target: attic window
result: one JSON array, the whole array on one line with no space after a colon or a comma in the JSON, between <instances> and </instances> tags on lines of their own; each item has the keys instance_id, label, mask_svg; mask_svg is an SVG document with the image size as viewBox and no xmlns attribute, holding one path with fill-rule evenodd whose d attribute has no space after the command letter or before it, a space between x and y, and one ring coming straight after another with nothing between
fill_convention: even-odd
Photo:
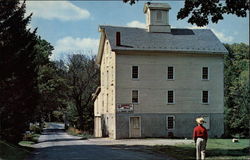
<instances>
[{"instance_id":1,"label":"attic window","mask_svg":"<svg viewBox=\"0 0 250 160\"><path fill-rule=\"evenodd\" d=\"M161 21L162 19L162 12L161 11L157 11L156 13L156 17L157 21Z\"/></svg>"}]
</instances>

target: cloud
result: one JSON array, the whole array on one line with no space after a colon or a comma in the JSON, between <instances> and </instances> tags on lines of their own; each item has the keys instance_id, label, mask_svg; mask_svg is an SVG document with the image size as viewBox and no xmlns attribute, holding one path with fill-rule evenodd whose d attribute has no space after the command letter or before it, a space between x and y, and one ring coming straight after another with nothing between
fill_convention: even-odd
<instances>
[{"instance_id":1,"label":"cloud","mask_svg":"<svg viewBox=\"0 0 250 160\"><path fill-rule=\"evenodd\" d=\"M219 39L223 42L231 42L235 39L231 36L227 36L222 32L220 32L214 29L211 29Z\"/></svg>"},{"instance_id":2,"label":"cloud","mask_svg":"<svg viewBox=\"0 0 250 160\"><path fill-rule=\"evenodd\" d=\"M208 27L206 26L202 27L194 26L189 26L186 28L193 29L208 29Z\"/></svg>"},{"instance_id":3,"label":"cloud","mask_svg":"<svg viewBox=\"0 0 250 160\"><path fill-rule=\"evenodd\" d=\"M74 38L69 36L58 40L56 43L55 48L54 46L55 50L54 49L53 53L50 58L54 60L63 59L67 59L67 56L71 54L79 54L92 55L96 55L98 50L99 39L85 38Z\"/></svg>"},{"instance_id":4,"label":"cloud","mask_svg":"<svg viewBox=\"0 0 250 160\"><path fill-rule=\"evenodd\" d=\"M90 14L88 10L80 8L68 1L42 1L44 2L38 1L26 1L26 5L27 15L31 14L29 13L33 13L32 19L33 18L40 18L50 20L57 19L63 21L70 21L77 20L86 19L90 17Z\"/></svg>"},{"instance_id":5,"label":"cloud","mask_svg":"<svg viewBox=\"0 0 250 160\"><path fill-rule=\"evenodd\" d=\"M146 24L135 20L136 21L132 21L128 23L127 22L127 26L132 27L145 28L146 28Z\"/></svg>"},{"instance_id":6,"label":"cloud","mask_svg":"<svg viewBox=\"0 0 250 160\"><path fill-rule=\"evenodd\" d=\"M233 37L228 35L229 36L226 35L222 32L216 30L216 29L208 27L207 26L203 27L191 26L193 27L188 27L186 28L193 29L211 29L215 35L219 38L219 40L226 43L231 42L235 39Z\"/></svg>"}]
</instances>

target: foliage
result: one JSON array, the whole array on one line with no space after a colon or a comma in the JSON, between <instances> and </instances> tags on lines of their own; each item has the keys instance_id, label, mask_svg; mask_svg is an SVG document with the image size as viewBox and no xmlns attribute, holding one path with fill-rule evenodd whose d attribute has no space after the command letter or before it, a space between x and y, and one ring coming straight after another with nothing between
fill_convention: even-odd
<instances>
[{"instance_id":1,"label":"foliage","mask_svg":"<svg viewBox=\"0 0 250 160\"><path fill-rule=\"evenodd\" d=\"M38 74L39 74L38 81L38 85L40 96L39 110L37 111L41 114L36 114L40 116L39 120L45 121L49 121L53 120L53 118L58 120L61 118L57 117L54 116L58 116L58 114L56 115L52 113L56 111L62 111L62 113L65 107L66 109L67 103L67 94L68 88L66 79L61 72L63 72L59 69L58 69L55 63L51 63L46 65L40 66Z\"/></svg>"},{"instance_id":2,"label":"foliage","mask_svg":"<svg viewBox=\"0 0 250 160\"><path fill-rule=\"evenodd\" d=\"M183 9L182 7L178 13L177 18L178 19L183 19L189 17L188 22L188 23L195 24L198 26L204 26L208 25L210 19L213 23L217 23L218 21L223 19L223 15L226 14L233 14L239 17L246 17L250 7L250 3L249 0L227 0L224 2L222 2L218 0L185 0L185 3ZM137 0L124 0L122 1L126 3L128 2L132 5L133 3L134 5Z\"/></svg>"},{"instance_id":3,"label":"foliage","mask_svg":"<svg viewBox=\"0 0 250 160\"><path fill-rule=\"evenodd\" d=\"M37 134L41 134L42 128L39 126L35 124L31 124L30 127L30 131L33 133Z\"/></svg>"},{"instance_id":4,"label":"foliage","mask_svg":"<svg viewBox=\"0 0 250 160\"><path fill-rule=\"evenodd\" d=\"M234 14L239 17L246 17L250 6L248 0L226 0L225 2L221 2L218 0L205 0L207 1L201 0L185 0L185 4L183 9L182 7L177 16L178 19L182 19L186 18L190 15L192 16L188 19L188 23L195 24L198 26L205 26L209 23L209 19L211 19L212 23L217 23L218 21L223 19L223 14Z\"/></svg>"},{"instance_id":5,"label":"foliage","mask_svg":"<svg viewBox=\"0 0 250 160\"><path fill-rule=\"evenodd\" d=\"M249 46L243 43L238 44L225 45L229 53L225 58L225 116L226 134L229 135L239 134L242 136L249 136L249 122L250 120L249 115L250 111L249 106L250 99L249 88Z\"/></svg>"},{"instance_id":6,"label":"foliage","mask_svg":"<svg viewBox=\"0 0 250 160\"><path fill-rule=\"evenodd\" d=\"M76 122L72 125L74 125L79 129L83 131L89 130L88 131L93 129L93 109L92 94L95 90L98 85L99 79L99 72L96 66L95 61L95 57L88 57L84 55L78 54L73 55L69 56L68 63L68 84L70 89L69 92L69 96L71 103L70 108L71 114L73 114L76 118L77 116L77 121L69 119L70 122Z\"/></svg>"},{"instance_id":7,"label":"foliage","mask_svg":"<svg viewBox=\"0 0 250 160\"><path fill-rule=\"evenodd\" d=\"M38 53L35 48L36 42L37 44L36 30L32 32L26 27L30 21L31 15L27 17L24 17L25 11L25 2L20 3L16 0L8 1L0 0L0 6L1 10L0 19L0 80L0 138L16 143L22 139L22 134L27 128L29 123L32 119L32 114L36 108L38 95L37 82L37 64L35 60Z\"/></svg>"},{"instance_id":8,"label":"foliage","mask_svg":"<svg viewBox=\"0 0 250 160\"><path fill-rule=\"evenodd\" d=\"M93 135L91 135L87 132L84 132L72 127L69 127L67 131L67 133L74 136L78 136L81 137L82 140L86 139L93 138Z\"/></svg>"},{"instance_id":9,"label":"foliage","mask_svg":"<svg viewBox=\"0 0 250 160\"><path fill-rule=\"evenodd\" d=\"M239 143L234 143L229 139L208 139L206 151L206 159L245 159L250 158L249 155L249 140L247 139L240 139ZM159 152L178 159L195 159L195 151L196 151L194 143L190 144L177 144L173 146L167 145L157 145L152 147L153 152L154 151Z\"/></svg>"},{"instance_id":10,"label":"foliage","mask_svg":"<svg viewBox=\"0 0 250 160\"><path fill-rule=\"evenodd\" d=\"M25 133L23 139L24 140L18 143L20 144L21 143L22 144L31 142L30 143L32 144L33 141L33 144L38 142L38 140L40 136L40 134L32 133Z\"/></svg>"}]
</instances>

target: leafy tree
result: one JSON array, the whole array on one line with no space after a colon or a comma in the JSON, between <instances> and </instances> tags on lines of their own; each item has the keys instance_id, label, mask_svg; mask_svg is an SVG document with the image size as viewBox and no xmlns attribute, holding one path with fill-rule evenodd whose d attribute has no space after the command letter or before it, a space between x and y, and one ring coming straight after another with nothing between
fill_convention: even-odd
<instances>
[{"instance_id":1,"label":"leafy tree","mask_svg":"<svg viewBox=\"0 0 250 160\"><path fill-rule=\"evenodd\" d=\"M249 115L250 111L249 106L250 99L249 88L249 46L243 43L238 44L225 45L229 52L229 53L225 58L225 118L226 134L230 135L241 134L239 135L249 136L249 121L250 123Z\"/></svg>"},{"instance_id":2,"label":"leafy tree","mask_svg":"<svg viewBox=\"0 0 250 160\"><path fill-rule=\"evenodd\" d=\"M60 75L60 70L52 63L50 64L41 66L39 70L38 85L39 90L40 94L39 109L36 111L40 112L35 115L39 116L37 119L41 121L51 121L51 116L56 115L58 116L60 111L63 112L67 105L67 92L68 88L66 78Z\"/></svg>"},{"instance_id":3,"label":"leafy tree","mask_svg":"<svg viewBox=\"0 0 250 160\"><path fill-rule=\"evenodd\" d=\"M37 65L35 62L35 58L37 54L35 47L37 39L35 34L36 30L32 32L26 27L32 16L24 17L25 11L25 2L21 3L17 0L5 1L7 0L0 0L0 7L1 11L0 18L0 84L0 138L16 143L22 138L22 134L28 126L31 119L31 116L37 104L38 91L37 86Z\"/></svg>"},{"instance_id":4,"label":"leafy tree","mask_svg":"<svg viewBox=\"0 0 250 160\"><path fill-rule=\"evenodd\" d=\"M177 19L181 19L188 18L189 16L188 23L195 24L198 26L206 26L209 22L209 20L211 20L213 24L218 22L218 21L223 19L223 15L226 14L233 14L239 17L246 17L250 7L250 1L248 0L228 0L224 1L214 0L185 0L185 3L183 9L182 7L178 13L177 18ZM139 0L123 0L123 2L133 4Z\"/></svg>"},{"instance_id":5,"label":"leafy tree","mask_svg":"<svg viewBox=\"0 0 250 160\"><path fill-rule=\"evenodd\" d=\"M52 55L53 47L50 43L45 40L44 40L39 37L37 40L37 44L35 48L39 54L36 57L35 61L39 64L38 69L38 77L39 101L38 108L35 113L35 121L42 122L46 120L46 121L50 121L53 116L57 117L57 120L59 115L64 114L58 112L63 111L67 104L67 96L66 92L68 88L67 87L65 75L66 71L57 66L58 62L51 62L49 58Z\"/></svg>"},{"instance_id":6,"label":"leafy tree","mask_svg":"<svg viewBox=\"0 0 250 160\"><path fill-rule=\"evenodd\" d=\"M53 55L52 54L52 50L53 52L54 48L50 43L43 39L39 36L37 39L37 44L35 46L36 51L40 54L37 54L35 60L35 61L38 65L39 63L39 67L45 65L50 64L51 62L49 58L49 56Z\"/></svg>"},{"instance_id":7,"label":"leafy tree","mask_svg":"<svg viewBox=\"0 0 250 160\"><path fill-rule=\"evenodd\" d=\"M77 122L75 119L71 119L71 122L76 122L76 124L75 124L77 128L83 131L90 131L93 127L93 104L91 100L92 98L92 94L95 90L98 85L99 73L95 63L94 57L88 57L84 55L78 54L73 55L69 56L68 63L68 80L70 88L69 93L69 98L71 99L72 105L71 103L71 108L69 108L70 113L74 115L77 115ZM69 117L73 118L73 117L69 115Z\"/></svg>"}]
</instances>

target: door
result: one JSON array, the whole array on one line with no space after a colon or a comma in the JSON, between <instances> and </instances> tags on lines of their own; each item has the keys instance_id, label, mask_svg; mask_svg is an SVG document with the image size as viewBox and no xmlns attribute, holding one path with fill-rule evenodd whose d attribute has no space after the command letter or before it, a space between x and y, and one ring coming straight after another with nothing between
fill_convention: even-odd
<instances>
[{"instance_id":1,"label":"door","mask_svg":"<svg viewBox=\"0 0 250 160\"><path fill-rule=\"evenodd\" d=\"M101 117L95 117L95 137L102 137L101 123Z\"/></svg>"},{"instance_id":2,"label":"door","mask_svg":"<svg viewBox=\"0 0 250 160\"><path fill-rule=\"evenodd\" d=\"M141 137L141 121L140 117L130 117L130 123L129 121L130 125L129 123L130 131L130 138L134 138Z\"/></svg>"}]
</instances>

